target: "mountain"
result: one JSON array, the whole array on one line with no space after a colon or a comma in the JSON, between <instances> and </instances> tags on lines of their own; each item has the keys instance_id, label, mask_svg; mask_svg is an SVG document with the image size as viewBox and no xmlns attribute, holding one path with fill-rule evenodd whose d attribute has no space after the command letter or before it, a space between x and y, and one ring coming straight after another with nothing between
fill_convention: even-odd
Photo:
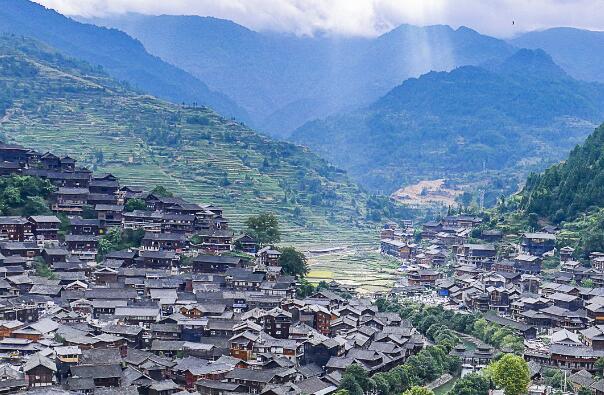
<instances>
[{"instance_id":1,"label":"mountain","mask_svg":"<svg viewBox=\"0 0 604 395\"><path fill-rule=\"evenodd\" d=\"M567 245L573 247L577 256L587 260L592 252L604 252L604 181L604 124L601 124L583 143L574 148L565 161L552 166L543 172L529 175L524 188L515 200L519 202L519 209L512 212L511 218L524 218L534 215L542 221L556 223L561 229L557 237L561 246Z\"/></svg>"},{"instance_id":2,"label":"mountain","mask_svg":"<svg viewBox=\"0 0 604 395\"><path fill-rule=\"evenodd\" d=\"M162 185L177 194L196 202L222 205L227 215L239 229L249 214L272 211L280 217L286 242L302 244L369 240L376 234L373 219L400 214L399 209L386 199L370 196L347 178L346 174L300 146L272 140L237 123L223 118L206 107L190 107L175 105L132 90L87 63L69 58L30 39L0 35L0 138L44 151L75 156L79 162L96 170L113 173L127 183L151 189L154 185Z\"/></svg>"},{"instance_id":3,"label":"mountain","mask_svg":"<svg viewBox=\"0 0 604 395\"><path fill-rule=\"evenodd\" d=\"M95 19L90 22L120 29L140 40L148 51L182 68L204 81L213 89L223 92L233 98L250 113L254 125L263 131L283 137L307 121L347 109L369 104L409 77L415 77L432 70L449 70L460 65L477 64L510 56L513 47L503 41L483 35L464 27L455 30L447 26L432 26L422 27L403 25L376 38L347 37L319 34L312 37L270 32L256 32L229 21L208 17L186 16L146 16L135 14L127 14L107 19Z\"/></svg>"},{"instance_id":4,"label":"mountain","mask_svg":"<svg viewBox=\"0 0 604 395\"><path fill-rule=\"evenodd\" d=\"M564 68L574 78L583 80L604 82L604 32L585 30L563 27L538 31L528 32L510 40L511 44L521 47L534 49L539 48L543 49L553 57L554 61Z\"/></svg>"},{"instance_id":5,"label":"mountain","mask_svg":"<svg viewBox=\"0 0 604 395\"><path fill-rule=\"evenodd\" d=\"M505 60L485 67L465 66L449 72L433 72L406 81L366 108L307 123L293 133L292 140L308 146L333 163L344 168L357 180L368 188L392 190L418 181L444 178L463 184L493 177L495 183L511 185L511 181L523 179L529 169L541 169L562 157L604 118L604 85L578 81L570 77L542 50L520 50Z\"/></svg>"},{"instance_id":6,"label":"mountain","mask_svg":"<svg viewBox=\"0 0 604 395\"><path fill-rule=\"evenodd\" d=\"M585 142L572 150L566 161L551 167L541 174L532 174L528 179L525 187L522 192L522 208L528 212L532 212L557 222L576 219L578 215L586 212L594 208L604 208L604 125L601 125L587 138Z\"/></svg>"},{"instance_id":7,"label":"mountain","mask_svg":"<svg viewBox=\"0 0 604 395\"><path fill-rule=\"evenodd\" d=\"M247 113L225 95L211 90L199 79L147 52L141 43L120 31L77 22L43 6L26 0L2 0L0 11L0 32L31 37L42 41L70 56L84 60L94 65L99 65L114 78L128 83L137 88L151 93L159 97L178 103L185 102L190 103L195 102L211 107L223 115L245 121L249 118Z\"/></svg>"}]
</instances>

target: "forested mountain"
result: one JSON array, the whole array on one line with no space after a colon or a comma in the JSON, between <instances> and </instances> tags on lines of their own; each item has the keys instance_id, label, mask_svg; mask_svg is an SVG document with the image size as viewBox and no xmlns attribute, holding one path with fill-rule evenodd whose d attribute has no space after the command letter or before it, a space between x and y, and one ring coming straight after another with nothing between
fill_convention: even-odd
<instances>
[{"instance_id":1,"label":"forested mountain","mask_svg":"<svg viewBox=\"0 0 604 395\"><path fill-rule=\"evenodd\" d=\"M575 219L578 214L584 213L592 209L604 208L604 125L601 125L588 137L584 143L573 149L565 162L552 166L542 173L529 176L525 187L522 193L522 207L528 212L533 212L557 222Z\"/></svg>"},{"instance_id":2,"label":"forested mountain","mask_svg":"<svg viewBox=\"0 0 604 395\"><path fill-rule=\"evenodd\" d=\"M150 52L184 69L207 83L212 88L225 93L234 99L250 113L256 127L275 135L286 136L304 122L343 110L369 104L409 77L415 77L432 70L450 70L460 65L477 64L510 56L513 47L503 41L483 35L464 27L455 30L447 26L434 26L422 27L403 25L376 38L356 38L317 34L313 37L267 32L256 32L226 20L193 16L148 16L128 14L110 19L97 19L92 22L119 28L141 41Z\"/></svg>"},{"instance_id":3,"label":"forested mountain","mask_svg":"<svg viewBox=\"0 0 604 395\"><path fill-rule=\"evenodd\" d=\"M503 172L504 182L512 182L516 174L520 180L530 168L542 169L548 164L560 159L604 118L604 86L596 83L580 82L570 77L541 50L520 50L504 61L483 67L467 66L458 68L450 72L432 72L415 79L409 79L367 108L308 123L294 132L293 140L307 145L337 165L347 169L352 176L369 188L394 190L404 184L423 179L444 178L468 182L491 170Z\"/></svg>"},{"instance_id":4,"label":"forested mountain","mask_svg":"<svg viewBox=\"0 0 604 395\"><path fill-rule=\"evenodd\" d=\"M190 103L195 102L209 106L225 116L234 117L243 121L247 120L247 113L225 95L210 90L201 80L147 52L141 43L120 31L77 22L43 6L26 0L2 0L0 7L0 32L22 35L43 41L66 54L86 61L93 65L100 65L114 78L128 83L135 87L165 99L178 103L185 102Z\"/></svg>"},{"instance_id":5,"label":"forested mountain","mask_svg":"<svg viewBox=\"0 0 604 395\"><path fill-rule=\"evenodd\" d=\"M523 34L509 42L519 47L532 48L541 48L551 55L556 62L575 78L590 81L597 81L604 82L604 32L584 30L572 28L561 27L540 31L536 31Z\"/></svg>"},{"instance_id":6,"label":"forested mountain","mask_svg":"<svg viewBox=\"0 0 604 395\"><path fill-rule=\"evenodd\" d=\"M3 103L0 112L0 139L16 142L39 150L75 156L80 162L94 169L113 173L127 183L149 188L159 184L179 195L197 202L221 205L230 219L239 226L250 213L272 211L278 214L288 241L305 242L350 236L359 238L359 233L373 235L372 231L358 232L363 226L374 226L367 218L375 220L394 214L396 208L384 198L371 197L348 179L344 172L330 165L305 149L288 143L276 142L235 122L224 119L206 107L199 108L179 106L131 90L90 65L64 56L29 39L10 36L0 36L0 91Z\"/></svg>"}]
</instances>

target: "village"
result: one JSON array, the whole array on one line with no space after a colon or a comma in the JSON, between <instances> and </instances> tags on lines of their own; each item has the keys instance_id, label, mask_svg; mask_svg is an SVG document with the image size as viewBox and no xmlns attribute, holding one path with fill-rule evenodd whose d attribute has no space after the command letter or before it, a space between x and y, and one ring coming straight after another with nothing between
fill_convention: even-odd
<instances>
[{"instance_id":1,"label":"village","mask_svg":"<svg viewBox=\"0 0 604 395\"><path fill-rule=\"evenodd\" d=\"M424 223L419 234L410 221L385 225L381 232L380 251L401 261L401 280L390 291L362 295L336 281L310 285L297 276L286 274L281 265L281 252L276 246L262 245L250 235L234 233L219 207L188 202L181 198L124 185L112 174L96 174L78 165L72 157L37 152L17 145L0 145L1 176L29 176L48 181L54 186L49 207L55 215L0 216L0 393L131 394L167 395L174 394L336 394L352 366L360 367L367 376L378 377L405 365L434 346L434 333L396 310L407 303L421 308L435 306L459 317L480 317L521 342L513 349L474 334L447 329L448 357L460 364L449 373L463 375L481 370L501 352L519 352L531 367L531 394L544 394L552 389L543 383L543 368L563 369L574 386L604 394L604 380L598 378L598 362L604 355L604 254L593 254L590 269L573 260L572 248L556 249L556 228L523 234L518 244L506 242L503 233L486 229L476 235L482 220L470 215L450 215L439 221ZM116 233L140 236L137 245L121 249L106 248L107 237ZM554 256L561 260L560 270L543 277L542 262ZM418 378L435 388L457 379L448 373L436 380L429 376Z\"/></svg>"},{"instance_id":2,"label":"village","mask_svg":"<svg viewBox=\"0 0 604 395\"><path fill-rule=\"evenodd\" d=\"M443 306L454 311L478 313L487 321L507 328L523 340L522 355L529 364L533 381L538 384L545 368L561 369L567 376L575 391L582 389L598 394L604 393L604 381L600 381L604 351L604 252L591 252L588 263L575 260L574 249L570 247L557 248L558 227L545 226L537 231L520 234L511 239L498 230L484 228L480 216L460 214L446 216L438 221L424 223L419 234L410 223L386 224L381 232L380 252L400 259L403 278L390 294L420 303ZM543 385L529 393L544 393L549 389Z\"/></svg>"}]
</instances>

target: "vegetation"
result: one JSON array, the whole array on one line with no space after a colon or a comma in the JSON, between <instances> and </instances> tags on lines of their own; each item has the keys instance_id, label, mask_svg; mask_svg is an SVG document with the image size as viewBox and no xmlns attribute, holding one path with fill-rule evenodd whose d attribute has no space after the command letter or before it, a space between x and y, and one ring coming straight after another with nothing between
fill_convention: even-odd
<instances>
[{"instance_id":1,"label":"vegetation","mask_svg":"<svg viewBox=\"0 0 604 395\"><path fill-rule=\"evenodd\" d=\"M347 368L344 374L339 388L345 390L350 394L362 394L374 391L379 395L394 395L428 383L436 379L445 373L455 374L460 368L459 358L448 355L450 349L444 345L437 345L424 348L419 353L408 358L406 362L384 373L380 372L370 378L365 370L358 365L354 364Z\"/></svg>"},{"instance_id":2,"label":"vegetation","mask_svg":"<svg viewBox=\"0 0 604 395\"><path fill-rule=\"evenodd\" d=\"M490 383L488 378L481 374L477 373L469 373L457 381L449 393L451 395L488 395L490 387Z\"/></svg>"},{"instance_id":3,"label":"vegetation","mask_svg":"<svg viewBox=\"0 0 604 395\"><path fill-rule=\"evenodd\" d=\"M297 251L294 247L285 247L280 250L281 254L279 258L279 264L281 265L283 273L289 275L300 277L304 277L309 271L305 255L301 252Z\"/></svg>"},{"instance_id":4,"label":"vegetation","mask_svg":"<svg viewBox=\"0 0 604 395\"><path fill-rule=\"evenodd\" d=\"M247 219L245 223L247 233L256 240L263 246L278 243L280 239L279 221L275 215L271 213L263 213L256 216L252 216Z\"/></svg>"},{"instance_id":5,"label":"vegetation","mask_svg":"<svg viewBox=\"0 0 604 395\"><path fill-rule=\"evenodd\" d=\"M457 184L472 185L484 190L484 183L488 183L488 203L494 204L499 195L514 193L530 171L540 170L560 159L589 133L590 128L604 117L604 89L601 85L574 80L563 71L542 51L520 50L502 63L488 67L463 66L450 72L432 72L415 79L409 79L367 108L308 123L294 132L293 139L310 147L346 170L363 185L372 190L392 191L406 184L412 184L420 180L451 179Z\"/></svg>"},{"instance_id":6,"label":"vegetation","mask_svg":"<svg viewBox=\"0 0 604 395\"><path fill-rule=\"evenodd\" d=\"M430 390L425 387L421 386L414 386L403 392L403 395L434 395L433 391Z\"/></svg>"},{"instance_id":7,"label":"vegetation","mask_svg":"<svg viewBox=\"0 0 604 395\"><path fill-rule=\"evenodd\" d=\"M145 229L129 229L111 228L99 241L97 260L101 261L109 252L122 250L135 247L140 247L143 238L145 233Z\"/></svg>"},{"instance_id":8,"label":"vegetation","mask_svg":"<svg viewBox=\"0 0 604 395\"><path fill-rule=\"evenodd\" d=\"M403 318L410 320L415 328L423 334L432 339L438 339L438 335L445 327L457 332L474 336L496 348L521 353L524 348L523 339L513 333L511 329L489 322L478 314L464 314L444 309L440 306L428 306L405 303L390 302L384 299L378 299L376 303L380 311L398 312ZM446 339L449 344L456 344L453 339Z\"/></svg>"},{"instance_id":9,"label":"vegetation","mask_svg":"<svg viewBox=\"0 0 604 395\"><path fill-rule=\"evenodd\" d=\"M157 196L162 197L174 197L174 194L164 187L165 186L160 185L156 185L151 191L151 193Z\"/></svg>"},{"instance_id":10,"label":"vegetation","mask_svg":"<svg viewBox=\"0 0 604 395\"><path fill-rule=\"evenodd\" d=\"M331 237L334 243L355 241L376 242L377 217L381 221L393 219L393 215L410 216L409 211L383 197L374 198L349 180L346 174L302 147L287 143L274 141L236 122L222 118L208 108L175 105L138 93L108 77L97 68L65 57L31 40L3 35L0 39L0 80L7 88L0 90L8 100L2 133L8 140L44 151L73 155L83 165L118 176L123 183L149 189L152 183L168 188L172 193L194 202L215 204L223 208L234 226L243 228L246 217L270 211L279 217L284 241L309 244L323 243ZM18 67L1 67L16 60L37 71L18 78L14 75ZM102 163L98 159L99 150L103 153Z\"/></svg>"},{"instance_id":11,"label":"vegetation","mask_svg":"<svg viewBox=\"0 0 604 395\"><path fill-rule=\"evenodd\" d=\"M493 381L496 385L504 390L505 395L520 395L526 393L530 380L530 374L527 362L520 356L509 354L505 354L498 360L490 364L487 370L487 374Z\"/></svg>"},{"instance_id":12,"label":"vegetation","mask_svg":"<svg viewBox=\"0 0 604 395\"><path fill-rule=\"evenodd\" d=\"M0 177L0 212L4 215L26 216L51 214L48 200L54 188L50 182L36 177L24 176L12 176L8 177Z\"/></svg>"},{"instance_id":13,"label":"vegetation","mask_svg":"<svg viewBox=\"0 0 604 395\"><path fill-rule=\"evenodd\" d=\"M594 131L582 145L576 147L565 162L551 167L541 174L532 174L528 179L522 194L523 199L521 208L530 213L535 213L556 223L575 218L578 214L590 211L591 207L604 207L604 124Z\"/></svg>"},{"instance_id":14,"label":"vegetation","mask_svg":"<svg viewBox=\"0 0 604 395\"><path fill-rule=\"evenodd\" d=\"M132 198L134 199L129 199L126 203L124 207L124 211L127 212L131 212L137 210L146 210L147 208L146 202L142 199L138 198Z\"/></svg>"},{"instance_id":15,"label":"vegetation","mask_svg":"<svg viewBox=\"0 0 604 395\"><path fill-rule=\"evenodd\" d=\"M43 259L37 259L34 264L35 270L36 275L42 277L50 279L56 279L56 275L55 274L52 270L46 263Z\"/></svg>"}]
</instances>

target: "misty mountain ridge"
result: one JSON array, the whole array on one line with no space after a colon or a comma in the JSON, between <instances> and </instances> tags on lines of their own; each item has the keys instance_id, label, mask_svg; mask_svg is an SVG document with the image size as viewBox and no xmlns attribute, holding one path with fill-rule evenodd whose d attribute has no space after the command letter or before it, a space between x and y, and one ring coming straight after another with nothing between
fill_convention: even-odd
<instances>
[{"instance_id":1,"label":"misty mountain ridge","mask_svg":"<svg viewBox=\"0 0 604 395\"><path fill-rule=\"evenodd\" d=\"M404 24L376 38L338 36L319 34L312 37L273 32L256 32L232 22L211 17L127 14L110 18L88 20L94 23L121 29L141 41L149 52L189 72L208 84L210 88L224 93L235 100L250 114L254 126L265 132L283 137L305 122L345 110L368 105L408 78L418 76L432 70L447 71L462 65L479 64L495 59L502 59L513 53L513 47L504 41L482 35L466 27L456 29L443 25L421 27Z\"/></svg>"},{"instance_id":2,"label":"misty mountain ridge","mask_svg":"<svg viewBox=\"0 0 604 395\"><path fill-rule=\"evenodd\" d=\"M178 103L185 102L190 103L194 102L211 107L223 115L245 121L249 119L247 113L224 94L210 90L201 80L147 52L141 43L121 31L78 22L28 0L3 0L0 9L0 33L6 33L26 36L40 40L69 55L86 61L94 65L99 65L114 78L127 82L132 86L162 98Z\"/></svg>"},{"instance_id":3,"label":"misty mountain ridge","mask_svg":"<svg viewBox=\"0 0 604 395\"><path fill-rule=\"evenodd\" d=\"M484 170L508 173L506 182L522 179L529 170L540 169L561 158L576 144L580 142L604 116L604 85L575 80L558 67L546 53L540 50L520 50L500 62L479 66L463 66L448 72L432 72L407 80L364 109L335 115L319 121L309 122L294 132L292 139L311 148L335 164L348 170L355 179L370 189L392 191L403 185L426 179L448 178L463 184L480 179Z\"/></svg>"},{"instance_id":4,"label":"misty mountain ridge","mask_svg":"<svg viewBox=\"0 0 604 395\"><path fill-rule=\"evenodd\" d=\"M510 40L509 43L516 46L534 49L539 48L551 55L555 62L576 79L604 82L604 32L598 31L592 31L568 27L560 27L524 33Z\"/></svg>"}]
</instances>

